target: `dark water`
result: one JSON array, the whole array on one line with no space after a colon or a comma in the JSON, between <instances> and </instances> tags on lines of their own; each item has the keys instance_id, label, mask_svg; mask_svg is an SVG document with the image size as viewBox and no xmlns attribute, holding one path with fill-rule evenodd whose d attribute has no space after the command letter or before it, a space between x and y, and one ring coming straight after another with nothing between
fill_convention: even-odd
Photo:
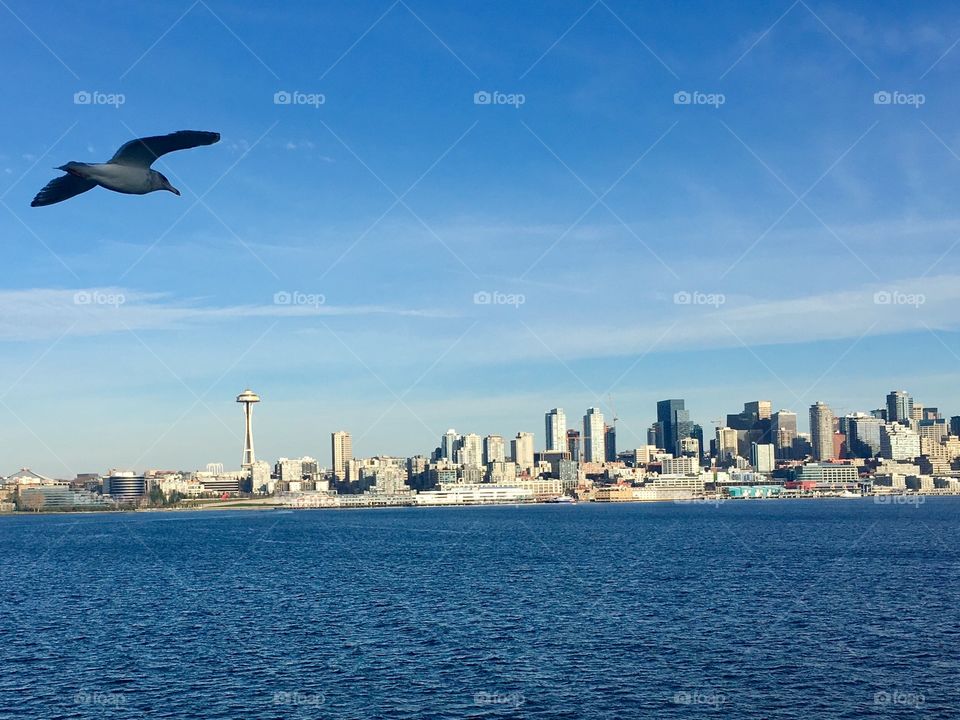
<instances>
[{"instance_id":1,"label":"dark water","mask_svg":"<svg viewBox=\"0 0 960 720\"><path fill-rule=\"evenodd\" d=\"M939 498L916 505L877 505L869 500L728 502L718 506L665 504L276 512L159 513L1 518L0 525L2 615L0 619L0 716L37 719L88 717L248 718L359 718L534 717L538 718L705 717L954 717L960 714L960 499Z\"/></svg>"}]
</instances>

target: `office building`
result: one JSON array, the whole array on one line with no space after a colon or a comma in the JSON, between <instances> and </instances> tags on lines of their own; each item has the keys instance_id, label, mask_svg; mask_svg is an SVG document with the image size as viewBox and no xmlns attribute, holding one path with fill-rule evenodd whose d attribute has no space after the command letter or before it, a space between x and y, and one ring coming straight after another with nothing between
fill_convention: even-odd
<instances>
[{"instance_id":1,"label":"office building","mask_svg":"<svg viewBox=\"0 0 960 720\"><path fill-rule=\"evenodd\" d=\"M511 441L512 460L516 465L519 474L532 474L534 467L534 434L529 432L518 432L516 438Z\"/></svg>"},{"instance_id":2,"label":"office building","mask_svg":"<svg viewBox=\"0 0 960 720\"><path fill-rule=\"evenodd\" d=\"M588 409L586 414L583 418L583 461L589 463L602 463L606 460L605 445L605 427L603 415L599 408L593 407Z\"/></svg>"},{"instance_id":3,"label":"office building","mask_svg":"<svg viewBox=\"0 0 960 720\"><path fill-rule=\"evenodd\" d=\"M546 413L545 418L545 432L546 450L551 451L566 450L566 445L567 425L564 411L560 408L555 408Z\"/></svg>"},{"instance_id":4,"label":"office building","mask_svg":"<svg viewBox=\"0 0 960 720\"><path fill-rule=\"evenodd\" d=\"M485 466L495 462L504 462L506 458L505 443L504 438L500 435L489 435L484 438L483 445L483 461Z\"/></svg>"},{"instance_id":5,"label":"office building","mask_svg":"<svg viewBox=\"0 0 960 720\"><path fill-rule=\"evenodd\" d=\"M679 455L679 438L690 437L693 431L693 424L689 418L689 412L685 408L685 401L681 399L660 400L657 404L657 421L656 425L657 445L673 455Z\"/></svg>"},{"instance_id":6,"label":"office building","mask_svg":"<svg viewBox=\"0 0 960 720\"><path fill-rule=\"evenodd\" d=\"M457 454L457 462L465 467L476 468L482 468L484 464L483 459L483 444L479 434L469 433L462 436Z\"/></svg>"},{"instance_id":7,"label":"office building","mask_svg":"<svg viewBox=\"0 0 960 720\"><path fill-rule=\"evenodd\" d=\"M768 473L773 471L775 464L775 449L773 444L765 444L753 443L751 447L751 464L756 471L762 473Z\"/></svg>"},{"instance_id":8,"label":"office building","mask_svg":"<svg viewBox=\"0 0 960 720\"><path fill-rule=\"evenodd\" d=\"M353 459L352 440L350 433L346 431L337 431L331 434L331 471L337 481L346 481L349 463Z\"/></svg>"},{"instance_id":9,"label":"office building","mask_svg":"<svg viewBox=\"0 0 960 720\"><path fill-rule=\"evenodd\" d=\"M886 398L887 422L894 422L909 425L913 410L913 399L907 392L900 390L890 391Z\"/></svg>"}]
</instances>

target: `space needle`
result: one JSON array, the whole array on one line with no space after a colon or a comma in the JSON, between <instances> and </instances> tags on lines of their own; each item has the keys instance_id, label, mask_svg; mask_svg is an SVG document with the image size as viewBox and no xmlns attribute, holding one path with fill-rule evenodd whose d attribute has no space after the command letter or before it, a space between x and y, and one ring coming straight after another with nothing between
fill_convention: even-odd
<instances>
[{"instance_id":1,"label":"space needle","mask_svg":"<svg viewBox=\"0 0 960 720\"><path fill-rule=\"evenodd\" d=\"M252 418L253 404L260 402L260 397L248 388L237 396L236 402L244 404L245 420L245 437L243 455L243 459L241 467L245 469L252 468L255 462L255 458L252 431Z\"/></svg>"}]
</instances>

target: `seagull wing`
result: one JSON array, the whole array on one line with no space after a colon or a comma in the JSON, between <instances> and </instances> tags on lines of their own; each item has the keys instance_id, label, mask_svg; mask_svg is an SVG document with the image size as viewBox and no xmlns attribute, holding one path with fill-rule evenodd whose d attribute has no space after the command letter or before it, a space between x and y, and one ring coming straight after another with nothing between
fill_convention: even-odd
<instances>
[{"instance_id":1,"label":"seagull wing","mask_svg":"<svg viewBox=\"0 0 960 720\"><path fill-rule=\"evenodd\" d=\"M158 157L171 152L187 149L203 145L210 145L220 141L220 134L215 132L197 131L189 131L185 130L166 135L146 137L129 141L120 148L108 162L123 165L148 168Z\"/></svg>"},{"instance_id":2,"label":"seagull wing","mask_svg":"<svg viewBox=\"0 0 960 720\"><path fill-rule=\"evenodd\" d=\"M31 203L32 207L45 206L61 202L96 187L97 183L80 177L68 174L51 180L35 197Z\"/></svg>"}]
</instances>

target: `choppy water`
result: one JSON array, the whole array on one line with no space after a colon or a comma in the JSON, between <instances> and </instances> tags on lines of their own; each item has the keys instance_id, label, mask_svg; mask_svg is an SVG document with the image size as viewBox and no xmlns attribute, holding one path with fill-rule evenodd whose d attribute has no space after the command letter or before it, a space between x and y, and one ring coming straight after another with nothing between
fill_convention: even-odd
<instances>
[{"instance_id":1,"label":"choppy water","mask_svg":"<svg viewBox=\"0 0 960 720\"><path fill-rule=\"evenodd\" d=\"M664 504L277 512L158 513L0 518L2 557L0 635L0 716L37 719L95 717L224 718L390 718L505 717L572 718L771 717L956 716L960 711L960 499L942 498L914 505L878 505L868 500L727 502L718 506Z\"/></svg>"}]
</instances>

